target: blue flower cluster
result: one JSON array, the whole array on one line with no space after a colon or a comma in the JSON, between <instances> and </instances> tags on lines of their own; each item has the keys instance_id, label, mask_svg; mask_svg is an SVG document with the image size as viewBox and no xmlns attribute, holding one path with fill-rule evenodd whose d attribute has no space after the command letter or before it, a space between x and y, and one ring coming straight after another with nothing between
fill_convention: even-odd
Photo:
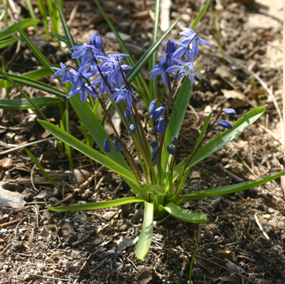
<instances>
[{"instance_id":1,"label":"blue flower cluster","mask_svg":"<svg viewBox=\"0 0 285 284\"><path fill-rule=\"evenodd\" d=\"M165 54L161 54L162 59L154 68L150 73L151 75L150 79L153 79L156 75L161 75L165 86L169 86L169 78L168 73L178 80L180 80L183 76L187 76L191 82L190 87L194 82L194 75L199 79L200 79L199 75L193 70L194 65L193 63L195 58L198 54L199 47L199 43L204 45L211 46L211 44L199 37L197 33L191 29L185 28L185 31L178 33L181 35L186 37L180 42L174 39L170 39L166 42L161 43L166 45L165 50ZM176 77L173 73L177 72ZM179 48L177 49L176 44Z\"/></svg>"}]
</instances>

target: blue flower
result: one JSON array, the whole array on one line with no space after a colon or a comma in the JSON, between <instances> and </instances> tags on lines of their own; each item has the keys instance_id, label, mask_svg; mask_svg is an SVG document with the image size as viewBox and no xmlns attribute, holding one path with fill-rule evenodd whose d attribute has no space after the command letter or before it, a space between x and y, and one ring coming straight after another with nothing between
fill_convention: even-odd
<instances>
[{"instance_id":1,"label":"blue flower","mask_svg":"<svg viewBox=\"0 0 285 284\"><path fill-rule=\"evenodd\" d=\"M106 81L110 85L108 78L108 74L104 72L102 72L102 76L97 77L93 82L92 85L95 85L100 84L100 91L102 96L105 92L107 88L109 95L111 92L107 84L106 85ZM104 79L101 77L104 76Z\"/></svg>"},{"instance_id":2,"label":"blue flower","mask_svg":"<svg viewBox=\"0 0 285 284\"><path fill-rule=\"evenodd\" d=\"M182 65L180 66L174 66L170 67L165 71L169 73L178 72L177 81L181 79L184 75L188 76L189 79L191 83L190 86L194 83L194 78L193 73L199 80L201 79L199 75L193 70L194 65L190 62L185 63L178 59L173 59L178 63Z\"/></svg>"},{"instance_id":3,"label":"blue flower","mask_svg":"<svg viewBox=\"0 0 285 284\"><path fill-rule=\"evenodd\" d=\"M94 54L96 51L95 47L93 45L89 45L86 43L84 43L83 46L74 46L70 49L72 50L76 50L71 56L72 59L78 58L82 57L81 65L83 66L84 65L87 63L88 59L93 60L95 59Z\"/></svg>"},{"instance_id":4,"label":"blue flower","mask_svg":"<svg viewBox=\"0 0 285 284\"><path fill-rule=\"evenodd\" d=\"M104 140L103 147L104 151L108 153L111 151L111 145L109 140L108 137Z\"/></svg>"},{"instance_id":5,"label":"blue flower","mask_svg":"<svg viewBox=\"0 0 285 284\"><path fill-rule=\"evenodd\" d=\"M120 89L116 88L111 89L117 92L113 94L110 99L113 100L116 98L116 103L118 103L122 101L125 101L127 104L129 109L133 108L132 107L132 98L133 98L138 102L135 96L134 95L134 91L126 88L124 88Z\"/></svg>"},{"instance_id":6,"label":"blue flower","mask_svg":"<svg viewBox=\"0 0 285 284\"><path fill-rule=\"evenodd\" d=\"M150 142L150 145L153 150L157 145L156 140L155 142L154 140Z\"/></svg>"},{"instance_id":7,"label":"blue flower","mask_svg":"<svg viewBox=\"0 0 285 284\"><path fill-rule=\"evenodd\" d=\"M226 120L221 120L223 119L217 121L217 123L222 127L228 129L232 129L232 125Z\"/></svg>"},{"instance_id":8,"label":"blue flower","mask_svg":"<svg viewBox=\"0 0 285 284\"><path fill-rule=\"evenodd\" d=\"M60 63L61 68L55 67L51 67L51 69L59 70L53 75L52 79L53 78L54 79L60 76L62 76L62 83L68 82L72 82L72 74L66 66L61 62Z\"/></svg>"},{"instance_id":9,"label":"blue flower","mask_svg":"<svg viewBox=\"0 0 285 284\"><path fill-rule=\"evenodd\" d=\"M159 146L157 146L153 149L152 154L152 156L154 156L158 155L159 150Z\"/></svg>"},{"instance_id":10,"label":"blue flower","mask_svg":"<svg viewBox=\"0 0 285 284\"><path fill-rule=\"evenodd\" d=\"M71 91L73 91L77 90L78 86L80 88L84 85L86 81L85 79L89 79L92 75L93 74L89 73L88 72L82 65L77 71L73 69L71 71L73 75L72 78L73 78L72 81L73 85Z\"/></svg>"},{"instance_id":11,"label":"blue flower","mask_svg":"<svg viewBox=\"0 0 285 284\"><path fill-rule=\"evenodd\" d=\"M192 61L193 63L194 59L194 55L189 45L184 44L176 40L172 39L171 40L171 41L182 47L178 49L173 53L173 57L178 58L182 57L185 53L185 61L187 62Z\"/></svg>"},{"instance_id":12,"label":"blue flower","mask_svg":"<svg viewBox=\"0 0 285 284\"><path fill-rule=\"evenodd\" d=\"M167 150L169 154L173 155L177 154L176 153L174 145L171 144L167 146Z\"/></svg>"},{"instance_id":13,"label":"blue flower","mask_svg":"<svg viewBox=\"0 0 285 284\"><path fill-rule=\"evenodd\" d=\"M232 116L236 115L236 111L235 110L231 108L226 108L228 109L224 109L223 111L226 115L231 116Z\"/></svg>"},{"instance_id":14,"label":"blue flower","mask_svg":"<svg viewBox=\"0 0 285 284\"><path fill-rule=\"evenodd\" d=\"M165 133L166 129L166 121L164 117L163 117L161 118L160 118L157 126L157 130L161 133Z\"/></svg>"},{"instance_id":15,"label":"blue flower","mask_svg":"<svg viewBox=\"0 0 285 284\"><path fill-rule=\"evenodd\" d=\"M169 54L167 54L158 64L154 66L150 73L151 75L150 80L154 78L156 76L161 74L163 81L164 85L167 86L168 86L167 68L174 65L172 64L174 64L172 56Z\"/></svg>"},{"instance_id":16,"label":"blue flower","mask_svg":"<svg viewBox=\"0 0 285 284\"><path fill-rule=\"evenodd\" d=\"M150 116L150 119L155 120L157 119L164 114L165 110L166 109L162 106L158 107Z\"/></svg>"},{"instance_id":17,"label":"blue flower","mask_svg":"<svg viewBox=\"0 0 285 284\"><path fill-rule=\"evenodd\" d=\"M124 113L124 117L125 116L127 121L130 122L132 118L132 115L130 109L126 108Z\"/></svg>"},{"instance_id":18,"label":"blue flower","mask_svg":"<svg viewBox=\"0 0 285 284\"><path fill-rule=\"evenodd\" d=\"M104 55L102 51L103 43L103 42L98 32L96 32L89 38L88 42L89 44L91 43L96 49L96 50L100 51L101 54Z\"/></svg>"},{"instance_id":19,"label":"blue flower","mask_svg":"<svg viewBox=\"0 0 285 284\"><path fill-rule=\"evenodd\" d=\"M211 44L204 40L195 33L196 32L191 29L187 28L185 28L185 31L181 32L178 33L181 35L185 36L187 37L180 42L185 45L189 45L190 41L192 44L192 49L194 57L195 57L198 55L199 43L204 44L202 45L212 46Z\"/></svg>"},{"instance_id":20,"label":"blue flower","mask_svg":"<svg viewBox=\"0 0 285 284\"><path fill-rule=\"evenodd\" d=\"M151 160L152 160L152 163L154 167L156 165L158 160L158 156L156 155L157 156L153 156Z\"/></svg>"},{"instance_id":21,"label":"blue flower","mask_svg":"<svg viewBox=\"0 0 285 284\"><path fill-rule=\"evenodd\" d=\"M134 134L137 128L137 124L135 123L133 124L131 124L130 127L131 132Z\"/></svg>"},{"instance_id":22,"label":"blue flower","mask_svg":"<svg viewBox=\"0 0 285 284\"><path fill-rule=\"evenodd\" d=\"M175 40L171 39L170 39L167 41L161 43L164 44L166 43L165 50L165 54L172 54L176 51Z\"/></svg>"},{"instance_id":23,"label":"blue flower","mask_svg":"<svg viewBox=\"0 0 285 284\"><path fill-rule=\"evenodd\" d=\"M155 100L151 101L151 102L149 106L149 114L152 115L155 111L157 107L157 103L156 100Z\"/></svg>"},{"instance_id":24,"label":"blue flower","mask_svg":"<svg viewBox=\"0 0 285 284\"><path fill-rule=\"evenodd\" d=\"M174 135L172 138L172 144L175 146L179 145L178 144L178 140Z\"/></svg>"},{"instance_id":25,"label":"blue flower","mask_svg":"<svg viewBox=\"0 0 285 284\"><path fill-rule=\"evenodd\" d=\"M121 142L119 140L115 140L114 144L115 150L116 152L120 152L121 150Z\"/></svg>"},{"instance_id":26,"label":"blue flower","mask_svg":"<svg viewBox=\"0 0 285 284\"><path fill-rule=\"evenodd\" d=\"M74 89L76 90L70 92L68 97L66 98L68 99L77 94L80 92L80 100L83 102L85 102L87 97L87 93L88 93L94 97L99 99L99 96L95 93L93 89L92 90L92 86L89 86L86 84L79 89ZM96 91L97 91L96 87L93 87Z\"/></svg>"}]
</instances>

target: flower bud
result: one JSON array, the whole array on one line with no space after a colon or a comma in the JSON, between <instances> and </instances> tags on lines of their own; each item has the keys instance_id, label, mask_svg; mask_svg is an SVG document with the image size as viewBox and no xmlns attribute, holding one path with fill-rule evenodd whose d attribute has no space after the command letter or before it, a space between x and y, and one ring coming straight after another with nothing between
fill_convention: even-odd
<instances>
[{"instance_id":1,"label":"flower bud","mask_svg":"<svg viewBox=\"0 0 285 284\"><path fill-rule=\"evenodd\" d=\"M172 144L175 146L177 146L178 142L178 140L174 135L172 138Z\"/></svg>"},{"instance_id":2,"label":"flower bud","mask_svg":"<svg viewBox=\"0 0 285 284\"><path fill-rule=\"evenodd\" d=\"M111 150L111 145L109 140L108 137L104 140L103 147L104 151L107 153L109 153Z\"/></svg>"},{"instance_id":3,"label":"flower bud","mask_svg":"<svg viewBox=\"0 0 285 284\"><path fill-rule=\"evenodd\" d=\"M158 154L159 150L159 146L157 146L153 149L152 154L152 156L156 156Z\"/></svg>"},{"instance_id":4,"label":"flower bud","mask_svg":"<svg viewBox=\"0 0 285 284\"><path fill-rule=\"evenodd\" d=\"M155 142L154 140L150 142L150 145L153 150L157 145L156 140Z\"/></svg>"},{"instance_id":5,"label":"flower bud","mask_svg":"<svg viewBox=\"0 0 285 284\"><path fill-rule=\"evenodd\" d=\"M153 156L151 160L152 160L152 163L154 167L157 163L158 157L157 155L155 156Z\"/></svg>"},{"instance_id":6,"label":"flower bud","mask_svg":"<svg viewBox=\"0 0 285 284\"><path fill-rule=\"evenodd\" d=\"M157 126L157 130L161 133L165 133L166 129L166 122L164 117L162 118L161 119L160 117L159 122Z\"/></svg>"},{"instance_id":7,"label":"flower bud","mask_svg":"<svg viewBox=\"0 0 285 284\"><path fill-rule=\"evenodd\" d=\"M150 119L154 119L153 120L157 119L164 114L165 110L165 108L161 106L162 107L158 107L150 116Z\"/></svg>"},{"instance_id":8,"label":"flower bud","mask_svg":"<svg viewBox=\"0 0 285 284\"><path fill-rule=\"evenodd\" d=\"M223 111L226 115L231 116L232 116L236 115L236 111L235 110L231 108L226 108L228 109L224 109Z\"/></svg>"},{"instance_id":9,"label":"flower bud","mask_svg":"<svg viewBox=\"0 0 285 284\"><path fill-rule=\"evenodd\" d=\"M173 155L177 154L176 153L174 145L171 144L167 146L167 150L169 154Z\"/></svg>"},{"instance_id":10,"label":"flower bud","mask_svg":"<svg viewBox=\"0 0 285 284\"><path fill-rule=\"evenodd\" d=\"M222 127L228 129L232 129L232 125L226 120L221 120L223 119L217 121L217 123Z\"/></svg>"},{"instance_id":11,"label":"flower bud","mask_svg":"<svg viewBox=\"0 0 285 284\"><path fill-rule=\"evenodd\" d=\"M155 100L151 101L151 102L149 106L149 114L152 115L155 111L157 107L157 103L156 100Z\"/></svg>"},{"instance_id":12,"label":"flower bud","mask_svg":"<svg viewBox=\"0 0 285 284\"><path fill-rule=\"evenodd\" d=\"M172 42L168 40L165 48L165 54L173 54L176 50L176 45Z\"/></svg>"},{"instance_id":13,"label":"flower bud","mask_svg":"<svg viewBox=\"0 0 285 284\"><path fill-rule=\"evenodd\" d=\"M119 140L115 140L114 144L115 150L116 152L120 152L121 150L121 142Z\"/></svg>"},{"instance_id":14,"label":"flower bud","mask_svg":"<svg viewBox=\"0 0 285 284\"><path fill-rule=\"evenodd\" d=\"M130 127L131 132L134 134L137 128L137 124L135 123L133 124L131 124Z\"/></svg>"},{"instance_id":15,"label":"flower bud","mask_svg":"<svg viewBox=\"0 0 285 284\"><path fill-rule=\"evenodd\" d=\"M130 122L132 117L132 115L130 109L126 108L124 114L128 122Z\"/></svg>"}]
</instances>

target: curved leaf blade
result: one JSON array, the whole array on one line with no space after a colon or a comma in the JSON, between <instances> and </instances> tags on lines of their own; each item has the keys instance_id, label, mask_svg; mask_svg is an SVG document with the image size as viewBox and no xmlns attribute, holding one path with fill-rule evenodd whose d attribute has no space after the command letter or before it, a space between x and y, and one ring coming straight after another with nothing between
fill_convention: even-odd
<instances>
[{"instance_id":1,"label":"curved leaf blade","mask_svg":"<svg viewBox=\"0 0 285 284\"><path fill-rule=\"evenodd\" d=\"M11 38L4 40L0 41L0 49L4 48L16 42L20 39L20 36L18 36L16 37Z\"/></svg>"},{"instance_id":2,"label":"curved leaf blade","mask_svg":"<svg viewBox=\"0 0 285 284\"><path fill-rule=\"evenodd\" d=\"M63 92L61 91L56 88L49 85L45 83L35 80L25 77L17 75L6 73L5 74L7 75L15 82L19 84L29 86L34 88L40 90L44 91L50 94L53 94L59 97L65 98L68 96ZM2 79L2 78L6 80L4 76L2 75L0 75L0 79ZM8 83L8 87L12 86L12 84L10 83ZM0 82L0 89L2 85L1 83L3 82Z\"/></svg>"},{"instance_id":3,"label":"curved leaf blade","mask_svg":"<svg viewBox=\"0 0 285 284\"><path fill-rule=\"evenodd\" d=\"M54 136L90 158L103 165L122 176L125 180L130 182L135 193L138 194L140 193L135 177L129 170L122 166L118 163L83 143L74 137L53 124L46 121L39 120L39 123L49 132Z\"/></svg>"},{"instance_id":4,"label":"curved leaf blade","mask_svg":"<svg viewBox=\"0 0 285 284\"><path fill-rule=\"evenodd\" d=\"M202 18L206 11L211 1L212 0L208 0L203 7L195 19L190 28L192 29L196 29L195 28Z\"/></svg>"},{"instance_id":5,"label":"curved leaf blade","mask_svg":"<svg viewBox=\"0 0 285 284\"><path fill-rule=\"evenodd\" d=\"M23 20L18 22L18 23L5 28L0 31L0 40L1 40L5 39L9 37L17 32L17 26L21 28L22 29L28 28L28 27L37 25L39 22L39 20L36 20L31 18L27 18Z\"/></svg>"},{"instance_id":6,"label":"curved leaf blade","mask_svg":"<svg viewBox=\"0 0 285 284\"><path fill-rule=\"evenodd\" d=\"M190 223L205 223L207 220L207 215L205 214L200 214L191 212L182 208L171 202L165 206L159 205L159 207L167 212L174 217L182 221Z\"/></svg>"},{"instance_id":7,"label":"curved leaf blade","mask_svg":"<svg viewBox=\"0 0 285 284\"><path fill-rule=\"evenodd\" d=\"M136 254L137 258L143 261L146 257L150 247L152 241L153 231L153 221L154 209L154 205L155 204L144 201L144 207L145 205L144 212L144 216L142 228L137 245L136 250Z\"/></svg>"},{"instance_id":8,"label":"curved leaf blade","mask_svg":"<svg viewBox=\"0 0 285 284\"><path fill-rule=\"evenodd\" d=\"M267 177L256 179L256 180L243 183L239 184L236 184L224 187L213 189L196 192L188 194L179 198L176 202L177 206L178 205L185 201L190 200L216 196L229 194L237 192L246 190L266 183L278 178L285 174L285 170L276 174Z\"/></svg>"},{"instance_id":9,"label":"curved leaf blade","mask_svg":"<svg viewBox=\"0 0 285 284\"><path fill-rule=\"evenodd\" d=\"M144 200L134 197L128 197L120 199L106 201L102 202L93 203L78 205L64 206L58 207L46 206L46 208L52 211L57 212L63 212L78 211L91 210L95 210L118 206L133 203L142 203L145 201Z\"/></svg>"},{"instance_id":10,"label":"curved leaf blade","mask_svg":"<svg viewBox=\"0 0 285 284\"><path fill-rule=\"evenodd\" d=\"M188 168L191 167L210 155L235 138L252 124L265 112L266 106L261 106L251 110L242 117L234 124L232 129L224 131L224 132L214 139L199 149L197 151L191 162L189 163ZM181 173L189 158L189 157L183 161L178 165L174 169L173 175L175 180Z\"/></svg>"},{"instance_id":11,"label":"curved leaf blade","mask_svg":"<svg viewBox=\"0 0 285 284\"><path fill-rule=\"evenodd\" d=\"M0 102L0 107L1 109L20 110L25 110L30 108L34 108L34 106L26 99L19 99L7 100L1 99ZM62 100L57 98L43 97L35 97L30 100L38 107L43 107L45 106L58 104L62 102Z\"/></svg>"}]
</instances>

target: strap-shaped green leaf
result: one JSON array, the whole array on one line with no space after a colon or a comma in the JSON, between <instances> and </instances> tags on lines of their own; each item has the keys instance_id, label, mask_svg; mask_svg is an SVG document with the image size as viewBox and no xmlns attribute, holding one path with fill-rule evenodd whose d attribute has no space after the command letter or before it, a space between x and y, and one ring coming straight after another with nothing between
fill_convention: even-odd
<instances>
[{"instance_id":1,"label":"strap-shaped green leaf","mask_svg":"<svg viewBox=\"0 0 285 284\"><path fill-rule=\"evenodd\" d=\"M145 200L134 197L128 197L120 199L106 201L102 202L93 203L78 205L64 206L60 207L56 207L46 206L46 208L52 211L59 212L81 211L84 210L96 210L101 209L118 206L133 203L143 203L144 201Z\"/></svg>"},{"instance_id":2,"label":"strap-shaped green leaf","mask_svg":"<svg viewBox=\"0 0 285 284\"><path fill-rule=\"evenodd\" d=\"M68 44L68 42L66 38L66 37L60 35L54 32L51 32L51 34L59 40L67 44Z\"/></svg>"},{"instance_id":3,"label":"strap-shaped green leaf","mask_svg":"<svg viewBox=\"0 0 285 284\"><path fill-rule=\"evenodd\" d=\"M28 100L24 98L25 99L19 99L7 100L1 99L0 102L0 108L3 109L19 110L23 110L31 108L35 108L34 107ZM58 104L62 102L62 100L57 98L43 97L34 97L36 98L31 98L31 101L38 107L43 107L45 106Z\"/></svg>"},{"instance_id":4,"label":"strap-shaped green leaf","mask_svg":"<svg viewBox=\"0 0 285 284\"><path fill-rule=\"evenodd\" d=\"M140 190L135 177L132 172L113 160L104 155L88 146L69 134L51 123L44 121L39 120L39 123L49 132L54 136L75 149L79 151L88 157L105 166L118 174L131 184L131 187L136 194L140 194ZM112 147L113 149L113 144Z\"/></svg>"},{"instance_id":5,"label":"strap-shaped green leaf","mask_svg":"<svg viewBox=\"0 0 285 284\"><path fill-rule=\"evenodd\" d=\"M178 138L182 125L189 102L191 97L193 87L190 87L190 81L187 76L185 79L186 84L183 84L179 91L168 123L167 128L165 135L162 153L161 159L161 163L163 183L167 183L168 179L167 180L168 164L170 163L171 155L168 154L166 147L172 143L172 136Z\"/></svg>"},{"instance_id":6,"label":"strap-shaped green leaf","mask_svg":"<svg viewBox=\"0 0 285 284\"><path fill-rule=\"evenodd\" d=\"M231 185L219 188L207 190L200 191L188 194L181 197L176 201L176 204L179 205L183 202L190 200L217 196L229 194L237 192L246 190L266 183L276 179L284 175L285 171L281 171L281 172L274 174L270 176L257 179L253 181L248 181L248 182Z\"/></svg>"},{"instance_id":7,"label":"strap-shaped green leaf","mask_svg":"<svg viewBox=\"0 0 285 284\"><path fill-rule=\"evenodd\" d=\"M217 137L199 149L197 151L194 157L189 164L188 167L191 167L210 155L235 138L252 124L265 112L266 106L261 106L251 110L239 119L233 126L233 128L225 131ZM188 161L189 157L183 161L178 165L174 169L173 176L175 180L183 170L184 167Z\"/></svg>"},{"instance_id":8,"label":"strap-shaped green leaf","mask_svg":"<svg viewBox=\"0 0 285 284\"><path fill-rule=\"evenodd\" d=\"M31 26L37 25L39 22L39 21L34 19L28 18L27 18L23 20L18 22L18 23L5 28L0 31L0 40L6 39L7 38L11 36L17 32L17 25L22 29L24 29Z\"/></svg>"},{"instance_id":9,"label":"strap-shaped green leaf","mask_svg":"<svg viewBox=\"0 0 285 284\"><path fill-rule=\"evenodd\" d=\"M50 94L53 94L59 97L66 98L67 96L65 93L54 87L48 85L48 84L35 80L28 78L26 78L21 75L17 75L5 73L7 75L15 82L19 84L29 86L35 88L33 89L38 89L46 92ZM6 78L2 75L0 75L1 80L2 78L4 79ZM12 84L10 83L8 83L8 87L12 86ZM0 84L0 89L1 87L2 83L1 81Z\"/></svg>"},{"instance_id":10,"label":"strap-shaped green leaf","mask_svg":"<svg viewBox=\"0 0 285 284\"><path fill-rule=\"evenodd\" d=\"M144 216L142 228L137 245L136 250L136 254L137 258L143 261L146 257L150 247L152 241L153 231L153 222L154 208L154 204L146 201L144 203Z\"/></svg>"},{"instance_id":11,"label":"strap-shaped green leaf","mask_svg":"<svg viewBox=\"0 0 285 284\"><path fill-rule=\"evenodd\" d=\"M4 48L16 42L20 39L20 36L16 36L16 37L11 38L0 41L0 49Z\"/></svg>"},{"instance_id":12,"label":"strap-shaped green leaf","mask_svg":"<svg viewBox=\"0 0 285 284\"><path fill-rule=\"evenodd\" d=\"M159 207L169 213L169 214L182 221L192 223L205 223L207 220L207 215L205 214L200 214L191 212L182 208L171 202L165 206L159 205Z\"/></svg>"},{"instance_id":13,"label":"strap-shaped green leaf","mask_svg":"<svg viewBox=\"0 0 285 284\"><path fill-rule=\"evenodd\" d=\"M206 11L211 1L212 0L208 0L203 7L195 19L191 26L191 29L195 29L195 28L202 18Z\"/></svg>"},{"instance_id":14,"label":"strap-shaped green leaf","mask_svg":"<svg viewBox=\"0 0 285 284\"><path fill-rule=\"evenodd\" d=\"M24 91L20 88L19 87L10 77L10 74L2 72L3 71L0 71L0 75L1 73L3 77L4 75L4 78L8 81L22 94L31 105L33 105L33 106L41 117L46 120L47 120L46 116L43 113L38 107Z\"/></svg>"},{"instance_id":15,"label":"strap-shaped green leaf","mask_svg":"<svg viewBox=\"0 0 285 284\"><path fill-rule=\"evenodd\" d=\"M72 36L65 20L64 14L62 10L61 6L58 0L56 0L57 6L59 12L60 18L65 35L67 43L67 44L69 47L70 48L76 45L76 44ZM75 64L76 62L76 67L79 68L80 66L80 60L78 59L74 59Z\"/></svg>"}]
</instances>

